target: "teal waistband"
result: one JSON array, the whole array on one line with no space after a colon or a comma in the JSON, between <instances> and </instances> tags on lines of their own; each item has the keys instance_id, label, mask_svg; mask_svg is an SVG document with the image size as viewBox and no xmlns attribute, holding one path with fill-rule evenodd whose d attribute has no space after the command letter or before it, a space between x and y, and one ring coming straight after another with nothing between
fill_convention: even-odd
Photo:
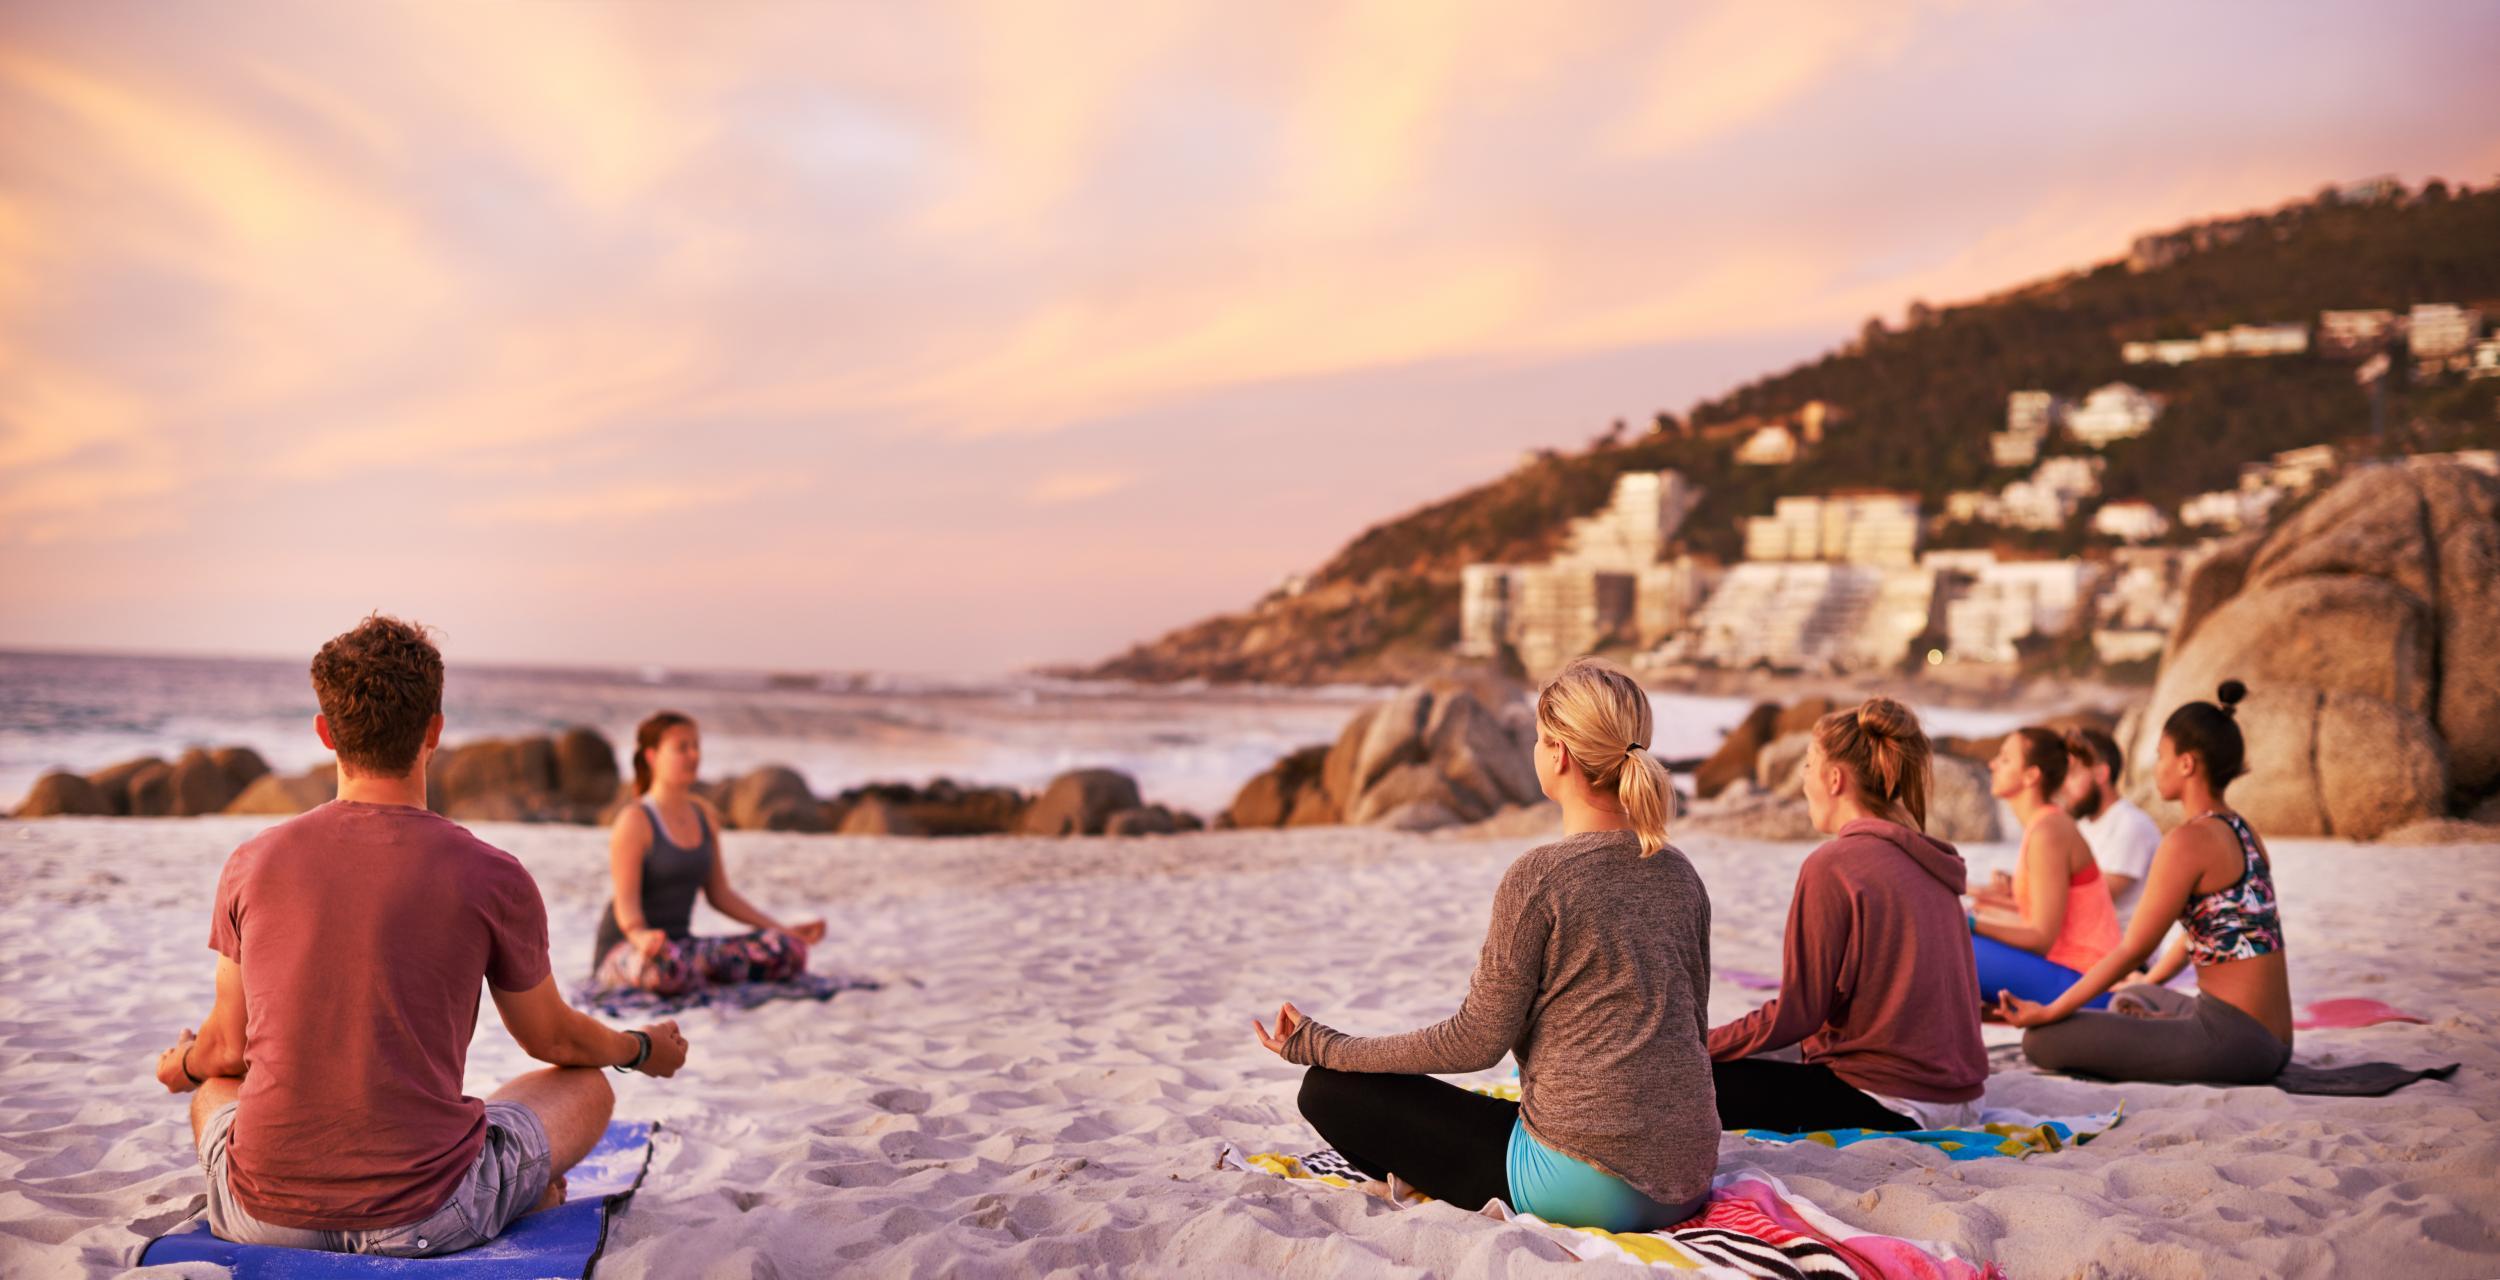
<instances>
[{"instance_id":1,"label":"teal waistband","mask_svg":"<svg viewBox=\"0 0 2500 1280\"><path fill-rule=\"evenodd\" d=\"M1660 1204L1616 1176L1542 1144L1529 1130L1522 1115L1514 1124L1505 1155L1511 1208L1558 1224L1621 1232L1660 1230L1686 1220L1699 1211L1699 1205L1669 1206Z\"/></svg>"}]
</instances>

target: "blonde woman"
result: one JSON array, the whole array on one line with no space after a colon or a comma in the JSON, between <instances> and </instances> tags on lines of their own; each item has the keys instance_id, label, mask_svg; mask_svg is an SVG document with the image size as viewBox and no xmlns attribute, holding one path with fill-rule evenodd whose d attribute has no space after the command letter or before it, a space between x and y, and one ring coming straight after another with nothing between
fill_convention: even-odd
<instances>
[{"instance_id":1,"label":"blonde woman","mask_svg":"<svg viewBox=\"0 0 2500 1280\"><path fill-rule=\"evenodd\" d=\"M1504 874L1468 994L1455 1015L1431 1027L1385 1037L1350 1037L1282 1006L1274 1033L1253 1021L1261 1045L1308 1070L1299 1095L1300 1110L1326 1141L1372 1177L1398 1176L1427 1194L1473 1210L1493 1198L1553 1222L1621 1231L1659 1229L1690 1219L1706 1199L1717 1152L1717 1120L1705 1048L1710 906L1704 886L1686 857L1666 842L1671 796L1668 773L1648 752L1653 714L1646 692L1615 667L1585 658L1564 670L1538 695L1535 765L1543 791L1562 807L1564 839L1527 851ZM1493 1068L1507 1052L1518 1056L1522 1100L1496 1100L1431 1077Z\"/></svg>"},{"instance_id":2,"label":"blonde woman","mask_svg":"<svg viewBox=\"0 0 2500 1280\"><path fill-rule=\"evenodd\" d=\"M1801 768L1811 822L1832 837L1801 866L1786 926L1781 990L1763 1007L1709 1033L1719 1121L1726 1128L1799 1132L1851 1128L1897 1131L1971 1125L1989 1068L1980 1034L1978 986L1960 898L1968 882L1966 866L1954 847L1924 834L1931 748L1914 714L1893 699L1876 698L1818 721ZM1760 1057L1802 1042L1801 1063Z\"/></svg>"},{"instance_id":3,"label":"blonde woman","mask_svg":"<svg viewBox=\"0 0 2500 1280\"><path fill-rule=\"evenodd\" d=\"M790 979L805 969L809 946L824 938L825 923L814 918L786 926L754 905L732 885L718 845L719 814L693 790L701 760L699 726L684 714L663 710L638 726L633 764L640 803L619 813L611 830L612 895L601 919L594 954L594 979L598 987L677 995L701 986ZM722 914L755 930L742 936L706 937L691 934L691 917L698 893Z\"/></svg>"}]
</instances>

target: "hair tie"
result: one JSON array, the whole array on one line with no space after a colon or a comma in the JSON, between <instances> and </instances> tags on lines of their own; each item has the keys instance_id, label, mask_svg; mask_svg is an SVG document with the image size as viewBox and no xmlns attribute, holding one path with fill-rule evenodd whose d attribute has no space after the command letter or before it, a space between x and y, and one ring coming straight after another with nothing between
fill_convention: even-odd
<instances>
[{"instance_id":1,"label":"hair tie","mask_svg":"<svg viewBox=\"0 0 2500 1280\"><path fill-rule=\"evenodd\" d=\"M1646 751L1646 744L1637 742L1629 743L1626 749L1626 755L1633 751Z\"/></svg>"}]
</instances>

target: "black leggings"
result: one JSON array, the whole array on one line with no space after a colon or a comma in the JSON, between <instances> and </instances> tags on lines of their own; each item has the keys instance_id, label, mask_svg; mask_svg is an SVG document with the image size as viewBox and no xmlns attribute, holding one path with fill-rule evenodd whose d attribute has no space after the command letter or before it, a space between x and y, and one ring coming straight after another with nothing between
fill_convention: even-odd
<instances>
[{"instance_id":1,"label":"black leggings","mask_svg":"<svg viewBox=\"0 0 2500 1280\"><path fill-rule=\"evenodd\" d=\"M1342 1072L1314 1066L1307 1071L1297 1100L1302 1115L1334 1149L1365 1174L1384 1181L1392 1171L1428 1196L1472 1211L1494 1198L1508 1202L1507 1151L1520 1104L1483 1095L1430 1076Z\"/></svg>"},{"instance_id":2,"label":"black leggings","mask_svg":"<svg viewBox=\"0 0 2500 1280\"><path fill-rule=\"evenodd\" d=\"M1792 1133L1856 1128L1892 1132L1916 1130L1919 1122L1890 1109L1840 1078L1826 1066L1753 1057L1712 1064L1720 1126L1723 1130L1756 1129Z\"/></svg>"}]
</instances>

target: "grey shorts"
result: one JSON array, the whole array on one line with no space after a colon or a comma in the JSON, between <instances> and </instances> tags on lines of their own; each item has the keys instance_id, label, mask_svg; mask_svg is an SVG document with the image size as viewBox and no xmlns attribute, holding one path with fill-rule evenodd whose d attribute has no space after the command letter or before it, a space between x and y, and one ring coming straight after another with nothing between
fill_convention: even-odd
<instances>
[{"instance_id":1,"label":"grey shorts","mask_svg":"<svg viewBox=\"0 0 2500 1280\"><path fill-rule=\"evenodd\" d=\"M538 1116L523 1104L505 1101L486 1102L487 1135L474 1164L447 1201L429 1216L406 1226L365 1230L321 1230L268 1224L251 1217L233 1197L228 1184L230 1139L239 1104L229 1102L211 1116L200 1137L199 1158L207 1182L209 1226L218 1237L236 1243L387 1256L420 1257L456 1252L489 1241L536 1205L551 1181L550 1143Z\"/></svg>"}]
</instances>

